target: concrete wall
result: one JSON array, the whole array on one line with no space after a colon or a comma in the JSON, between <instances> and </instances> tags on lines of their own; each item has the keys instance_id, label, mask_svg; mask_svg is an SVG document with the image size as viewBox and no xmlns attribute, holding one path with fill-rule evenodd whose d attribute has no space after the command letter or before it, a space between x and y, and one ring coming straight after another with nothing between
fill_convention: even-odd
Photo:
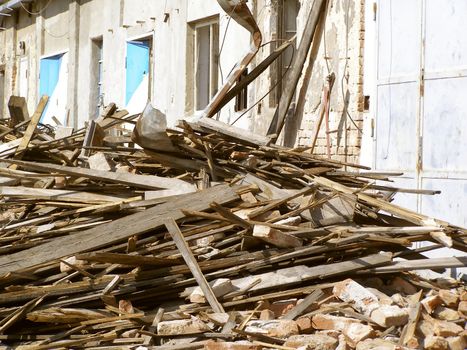
<instances>
[{"instance_id":1,"label":"concrete wall","mask_svg":"<svg viewBox=\"0 0 467 350\"><path fill-rule=\"evenodd\" d=\"M170 124L174 124L177 119L193 112L188 99L193 88L189 38L190 24L216 15L219 19L219 45L223 45L219 60L220 64L219 87L235 64L250 47L249 33L226 15L215 0L176 0L164 1L126 0L54 0L46 7L47 0L38 0L28 10L40 13L34 16L20 8L10 17L4 17L1 26L8 28L0 33L0 66L5 65L5 96L19 93L18 72L21 58L28 59L28 105L31 113L38 101L39 58L65 52L69 54L67 108L70 125L81 127L93 113L90 92L93 72L91 63L93 38L103 38L103 78L104 104L114 102L121 108L125 103L125 62L127 41L149 35L153 37L153 80L151 100L155 106L167 115ZM363 76L364 0L331 0L325 26L325 39L321 44L308 86L303 87L303 78L298 87L306 90L304 108L289 119L281 139L287 145L309 145L320 105L323 84L330 71L337 75L331 98L330 124L333 158L356 162L360 147L360 136L350 119L349 114L358 126L362 127L363 97L362 82ZM265 44L249 71L273 50L277 42L269 43L280 38L277 20L278 0L258 0L247 2L259 23ZM274 91L238 120L235 125L265 134L279 98ZM248 99L250 107L267 93L275 81L277 67L273 66L249 87ZM301 0L301 7L297 20L299 41L312 4L312 0ZM233 102L219 114L221 120L231 123L245 112L234 112ZM321 155L326 154L324 125L315 152ZM345 114L344 97L347 90L351 93L347 108L349 115ZM20 41L26 42L26 51L22 54L17 46Z\"/></svg>"}]
</instances>

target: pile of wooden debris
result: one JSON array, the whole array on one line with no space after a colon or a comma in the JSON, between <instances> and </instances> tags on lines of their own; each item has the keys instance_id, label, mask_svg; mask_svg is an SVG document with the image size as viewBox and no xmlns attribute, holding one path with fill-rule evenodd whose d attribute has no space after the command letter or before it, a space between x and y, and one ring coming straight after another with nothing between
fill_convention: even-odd
<instances>
[{"instance_id":1,"label":"pile of wooden debris","mask_svg":"<svg viewBox=\"0 0 467 350\"><path fill-rule=\"evenodd\" d=\"M428 259L420 253L445 246L466 251L466 230L389 203L395 192L420 192L380 185L389 174L371 172L361 166L317 158L303 149L290 149L268 144L269 140L211 119L182 122L177 130L166 130L163 118L149 106L139 120L109 105L103 116L80 131L60 126L54 129L38 124L46 102L44 98L34 116L21 122L21 107L10 111L17 117L0 124L1 187L0 286L0 340L4 348L41 349L91 348L96 349L413 349L465 349L466 341L467 296L464 281L413 271L466 266L467 258ZM131 136L122 125L137 124ZM432 242L420 248L411 248L418 241Z\"/></svg>"}]
</instances>

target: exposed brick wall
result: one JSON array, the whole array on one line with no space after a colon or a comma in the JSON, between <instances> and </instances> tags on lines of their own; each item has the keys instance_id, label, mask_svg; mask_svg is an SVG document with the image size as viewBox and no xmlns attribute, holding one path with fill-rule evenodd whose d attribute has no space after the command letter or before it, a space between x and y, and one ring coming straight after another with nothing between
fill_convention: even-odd
<instances>
[{"instance_id":1,"label":"exposed brick wall","mask_svg":"<svg viewBox=\"0 0 467 350\"><path fill-rule=\"evenodd\" d=\"M351 117L360 130L363 126L363 111L364 107L363 84L364 24L364 1L331 0L324 32L325 37L322 41L318 58L313 70L311 83L308 89L307 100L303 117L298 134L296 144L300 146L309 146L311 143L321 104L322 89L328 70L325 60L329 66L331 72L335 72L336 78L331 95L331 106L329 120L331 155L333 159L354 163L358 163L359 159L361 140L361 135L351 119ZM327 156L325 125L323 120L314 153L321 156ZM348 89L349 95L347 110L344 101Z\"/></svg>"},{"instance_id":2,"label":"exposed brick wall","mask_svg":"<svg viewBox=\"0 0 467 350\"><path fill-rule=\"evenodd\" d=\"M364 26L364 0L329 0L329 4L324 31L324 36L321 42L317 58L313 68L302 113L297 112L294 118L287 120L285 131L280 139L284 144L299 146L309 146L311 143L320 108L322 96L322 90L328 74L333 72L336 78L330 99L331 103L330 109L329 122L331 145L331 158L358 164L361 144L361 134L352 122L351 117L360 130L363 126L363 111L364 107L363 84ZM268 110L263 104L261 115L255 114L253 130L263 133L271 118L274 111L274 106ZM275 37L273 26L274 18L267 19L265 14L272 16L276 15L274 11L267 11L263 9L259 23L265 35L265 42ZM298 20L298 36L300 40L313 0L301 0L301 8ZM314 154L327 157L325 125L323 120ZM256 84L256 91L264 92L270 85L270 78L265 74ZM261 4L272 7L274 2L270 0L257 0ZM344 103L347 90L349 94L347 109L350 118L345 112L346 108ZM298 86L297 97L303 82L303 77ZM263 52L258 59L267 54Z\"/></svg>"}]
</instances>

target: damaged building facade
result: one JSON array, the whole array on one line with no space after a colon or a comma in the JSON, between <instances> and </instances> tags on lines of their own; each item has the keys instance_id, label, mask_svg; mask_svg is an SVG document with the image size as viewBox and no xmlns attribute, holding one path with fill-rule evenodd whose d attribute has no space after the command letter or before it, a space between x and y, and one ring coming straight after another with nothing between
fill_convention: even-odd
<instances>
[{"instance_id":1,"label":"damaged building facade","mask_svg":"<svg viewBox=\"0 0 467 350\"><path fill-rule=\"evenodd\" d=\"M314 151L318 155L352 163L361 163L382 171L405 172L397 185L416 189L438 189L443 192L437 197L409 194L399 196L396 201L416 210L434 215L466 227L467 161L465 151L467 147L467 105L459 93L466 85L467 47L455 37L467 27L461 16L467 9L465 2L452 0L441 3L435 0L397 1L329 0L325 22L320 24L323 34L315 39L316 60L307 59L291 105L280 141L287 146L309 146L313 141L317 121L325 106L329 105L328 123L323 121ZM104 107L112 102L132 113L140 113L148 99L166 115L171 126L181 117L195 115L204 109L236 64L251 47L251 34L225 13L215 0L52 0L24 1L11 0L0 3L0 115L7 117L8 96L18 95L26 98L31 114L43 93L51 97L42 123L70 125L77 128L100 115ZM218 115L219 120L265 135L281 97L295 50L289 48L258 78L242 91ZM295 48L300 44L313 1L303 0L251 0L247 2L262 34L262 47L248 68L249 73L286 40L295 38ZM326 94L330 75L335 77L327 99Z\"/></svg>"},{"instance_id":2,"label":"damaged building facade","mask_svg":"<svg viewBox=\"0 0 467 350\"><path fill-rule=\"evenodd\" d=\"M12 12L8 10L10 1L3 5L0 41L2 48L0 66L3 82L3 113L7 113L7 97L13 94L26 97L31 113L43 93L52 97L45 121L54 124L51 117L55 116L61 123L76 127L83 126L85 122L98 116L104 106L112 102L132 113L140 112L148 99L174 123L179 118L203 110L235 64L250 47L250 34L224 12L215 0L125 1L95 0L91 1L47 1L19 2ZM306 100L299 113L289 118L284 135L284 143L306 145L311 142L313 124L320 107L323 87L326 83L326 76L332 72L336 75L336 84L331 96L330 124L333 154L337 154L351 162L358 162L360 135L346 117L342 118L345 97L341 91L351 91L346 109L361 129L363 107L363 1L339 1L331 4L325 27L326 52L320 52L310 81L305 88ZM232 123L241 116L234 125L265 133L281 95L282 83L294 51L290 47L257 81L239 95L220 115L221 120ZM263 35L263 47L251 65L250 70L285 40L296 35L299 42L313 1L285 0L258 0L248 2ZM318 154L326 154L324 133L315 148Z\"/></svg>"}]
</instances>

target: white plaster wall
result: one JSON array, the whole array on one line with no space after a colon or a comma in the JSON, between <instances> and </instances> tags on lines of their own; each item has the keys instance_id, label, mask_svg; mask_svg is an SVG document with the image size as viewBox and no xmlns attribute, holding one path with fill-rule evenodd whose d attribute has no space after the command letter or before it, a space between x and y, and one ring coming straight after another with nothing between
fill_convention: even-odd
<instances>
[{"instance_id":1,"label":"white plaster wall","mask_svg":"<svg viewBox=\"0 0 467 350\"><path fill-rule=\"evenodd\" d=\"M38 84L37 77L40 57L71 50L77 45L77 55L71 55L69 67L76 81L68 87L76 90L76 97L69 100L70 115L76 119L76 126L82 126L89 119L90 97L91 38L103 37L103 64L104 104L114 102L120 107L124 107L126 41L153 33L153 80L151 100L156 107L166 114L170 125L186 114L186 92L193 87L186 83L191 72L187 71L187 39L189 23L218 15L219 19L220 46L225 41L220 58L220 66L225 79L233 66L250 48L250 34L223 12L216 0L171 0L167 1L125 0L82 0L77 11L70 11L75 5L74 0L53 0L41 16L29 16L21 9L16 11L20 15L17 39L28 41L30 66L29 96L28 103L31 110L35 108L38 98L37 94ZM305 144L309 142L320 101L322 88L327 71L325 60L326 55L332 71L336 72L336 85L332 95L331 129L337 129L342 118L343 100L341 90L341 84L345 60L345 41L348 36L348 60L349 88L352 93L349 110L356 119L361 119L358 109L361 85L361 46L359 41L361 27L360 0L356 2L349 0L331 0L326 27L327 52L321 48L308 90L304 113L298 134L297 143ZM16 62L15 55L16 37L13 19L6 19L7 30L0 33L0 41L5 43L0 49L0 62L6 62L7 96L16 92ZM248 3L257 18L263 34L263 43L277 39L274 0L256 0ZM275 108L268 97L238 121L236 126L264 133L268 126ZM269 68L249 89L249 105L253 104L271 88L271 72ZM300 39L312 1L303 0L298 20L298 35ZM235 113L232 102L221 111L220 120L232 123L240 113ZM249 70L270 54L274 45L266 45L260 52ZM348 140L353 152L358 152L359 137L353 136ZM347 37L345 23L346 6L349 5L349 29ZM333 153L343 153L342 145L333 142ZM39 0L33 10L41 9L45 1ZM168 20L164 22L165 13L169 14ZM219 74L219 87L223 77Z\"/></svg>"},{"instance_id":2,"label":"white plaster wall","mask_svg":"<svg viewBox=\"0 0 467 350\"><path fill-rule=\"evenodd\" d=\"M42 31L43 29L43 50L40 54L40 56L50 56L67 51L69 50L70 28L69 24L71 19L68 11L69 5L71 0L62 0L60 1L55 1L45 8L41 16L43 19ZM46 2L42 2L39 10ZM23 9L19 11L24 13Z\"/></svg>"}]
</instances>

